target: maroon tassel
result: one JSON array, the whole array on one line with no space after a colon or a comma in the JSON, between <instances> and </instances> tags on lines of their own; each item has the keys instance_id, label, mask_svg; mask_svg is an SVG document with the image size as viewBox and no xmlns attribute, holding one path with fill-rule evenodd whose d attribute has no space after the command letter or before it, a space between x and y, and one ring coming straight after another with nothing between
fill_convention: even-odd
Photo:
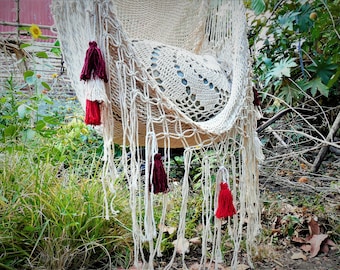
<instances>
[{"instance_id":1,"label":"maroon tassel","mask_svg":"<svg viewBox=\"0 0 340 270\"><path fill-rule=\"evenodd\" d=\"M104 82L108 82L108 79L106 73L105 61L100 50L97 46L97 42L93 41L89 43L89 48L87 49L83 67L81 72L80 79L86 81L97 78L104 80ZM99 105L100 101L94 100L94 101L86 99L86 103L85 118L85 123L88 125L100 125L101 123L100 109Z\"/></svg>"},{"instance_id":2,"label":"maroon tassel","mask_svg":"<svg viewBox=\"0 0 340 270\"><path fill-rule=\"evenodd\" d=\"M261 104L260 98L258 92L254 87L253 89L253 93L254 97L253 104L256 106L260 106Z\"/></svg>"},{"instance_id":3,"label":"maroon tassel","mask_svg":"<svg viewBox=\"0 0 340 270\"><path fill-rule=\"evenodd\" d=\"M227 183L223 182L220 185L220 190L218 198L218 205L217 210L215 216L218 218L224 218L233 216L236 212L235 208L233 204L233 197Z\"/></svg>"},{"instance_id":4,"label":"maroon tassel","mask_svg":"<svg viewBox=\"0 0 340 270\"><path fill-rule=\"evenodd\" d=\"M85 119L85 123L88 125L99 125L101 124L101 120L99 103L100 102L96 101L86 100L86 108Z\"/></svg>"},{"instance_id":5,"label":"maroon tassel","mask_svg":"<svg viewBox=\"0 0 340 270\"><path fill-rule=\"evenodd\" d=\"M105 61L104 60L102 54L95 41L91 41L93 42L89 42L89 47L87 50L85 59L81 74L80 79L86 81L90 79L98 77L108 83L108 79L106 73Z\"/></svg>"},{"instance_id":6,"label":"maroon tassel","mask_svg":"<svg viewBox=\"0 0 340 270\"><path fill-rule=\"evenodd\" d=\"M154 194L161 193L166 193L169 191L167 177L166 173L164 169L163 164L161 159L162 157L160 153L156 153L154 157L154 164L152 178L152 183L150 183L150 191L151 191L153 186L153 192ZM150 169L151 171L151 167L150 165Z\"/></svg>"}]
</instances>

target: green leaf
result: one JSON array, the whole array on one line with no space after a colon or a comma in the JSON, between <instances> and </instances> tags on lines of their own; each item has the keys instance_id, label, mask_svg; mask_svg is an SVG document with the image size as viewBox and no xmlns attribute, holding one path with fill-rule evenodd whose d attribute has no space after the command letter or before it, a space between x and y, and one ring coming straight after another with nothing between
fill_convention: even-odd
<instances>
[{"instance_id":1,"label":"green leaf","mask_svg":"<svg viewBox=\"0 0 340 270\"><path fill-rule=\"evenodd\" d=\"M44 121L49 124L55 125L60 124L60 122L57 117L53 116L45 116L44 118L43 116L43 121Z\"/></svg>"},{"instance_id":2,"label":"green leaf","mask_svg":"<svg viewBox=\"0 0 340 270\"><path fill-rule=\"evenodd\" d=\"M41 120L40 120L36 122L36 129L37 131L41 131L46 125L45 121Z\"/></svg>"},{"instance_id":3,"label":"green leaf","mask_svg":"<svg viewBox=\"0 0 340 270\"><path fill-rule=\"evenodd\" d=\"M29 31L30 30L30 26L22 26L17 28L20 30Z\"/></svg>"},{"instance_id":4,"label":"green leaf","mask_svg":"<svg viewBox=\"0 0 340 270\"><path fill-rule=\"evenodd\" d=\"M41 82L41 84L45 89L50 90L51 90L51 89L49 85L50 84L48 84L45 82Z\"/></svg>"},{"instance_id":5,"label":"green leaf","mask_svg":"<svg viewBox=\"0 0 340 270\"><path fill-rule=\"evenodd\" d=\"M43 101L50 105L53 105L54 104L53 100L46 95L44 95L42 99Z\"/></svg>"},{"instance_id":6,"label":"green leaf","mask_svg":"<svg viewBox=\"0 0 340 270\"><path fill-rule=\"evenodd\" d=\"M28 70L24 72L24 79L26 82L27 77L31 77L35 74L34 73L32 70Z\"/></svg>"},{"instance_id":7,"label":"green leaf","mask_svg":"<svg viewBox=\"0 0 340 270\"><path fill-rule=\"evenodd\" d=\"M331 88L338 80L340 76L340 66L339 66L336 73L331 77L327 85L327 87Z\"/></svg>"},{"instance_id":8,"label":"green leaf","mask_svg":"<svg viewBox=\"0 0 340 270\"><path fill-rule=\"evenodd\" d=\"M304 88L306 89L310 89L310 91L313 97L317 94L318 90L323 96L328 97L329 92L329 88L324 84L322 82L320 77L306 83Z\"/></svg>"},{"instance_id":9,"label":"green leaf","mask_svg":"<svg viewBox=\"0 0 340 270\"><path fill-rule=\"evenodd\" d=\"M315 23L309 18L310 14L313 10L310 4L308 3L307 3L303 5L299 9L301 13L297 16L297 23L298 27L301 32L308 32L313 25Z\"/></svg>"},{"instance_id":10,"label":"green leaf","mask_svg":"<svg viewBox=\"0 0 340 270\"><path fill-rule=\"evenodd\" d=\"M333 62L332 62L331 58L329 58L326 60L324 59L314 60L314 63L306 68L308 70L312 72L315 72L317 76L321 78L322 82L322 83L327 84L330 79L335 73L335 72L339 66Z\"/></svg>"},{"instance_id":11,"label":"green leaf","mask_svg":"<svg viewBox=\"0 0 340 270\"><path fill-rule=\"evenodd\" d=\"M258 15L265 11L266 7L264 0L252 0L251 5L251 9L254 10L255 14Z\"/></svg>"},{"instance_id":12,"label":"green leaf","mask_svg":"<svg viewBox=\"0 0 340 270\"><path fill-rule=\"evenodd\" d=\"M290 77L290 72L292 67L296 67L297 65L295 62L295 58L284 58L286 59L281 59L280 62L276 62L271 70L267 73L266 78L266 83L268 83L272 78L276 78L281 79L283 76Z\"/></svg>"},{"instance_id":13,"label":"green leaf","mask_svg":"<svg viewBox=\"0 0 340 270\"><path fill-rule=\"evenodd\" d=\"M54 44L53 46L54 46L51 50L51 52L58 56L62 55L61 54L60 43L58 39Z\"/></svg>"},{"instance_id":14,"label":"green leaf","mask_svg":"<svg viewBox=\"0 0 340 270\"><path fill-rule=\"evenodd\" d=\"M24 44L20 44L20 49L23 49L32 45L33 44L22 43Z\"/></svg>"},{"instance_id":15,"label":"green leaf","mask_svg":"<svg viewBox=\"0 0 340 270\"><path fill-rule=\"evenodd\" d=\"M28 129L24 131L23 132L23 139L28 140L33 140L36 134L36 133L37 132L32 129Z\"/></svg>"},{"instance_id":16,"label":"green leaf","mask_svg":"<svg viewBox=\"0 0 340 270\"><path fill-rule=\"evenodd\" d=\"M50 38L42 35L38 37L40 38L38 39L48 40Z\"/></svg>"},{"instance_id":17,"label":"green leaf","mask_svg":"<svg viewBox=\"0 0 340 270\"><path fill-rule=\"evenodd\" d=\"M278 20L278 22L284 30L285 29L292 31L294 27L293 28L294 24L293 23L296 19L296 17L301 13L299 12L292 12L294 11L286 13L283 15L279 15Z\"/></svg>"},{"instance_id":18,"label":"green leaf","mask_svg":"<svg viewBox=\"0 0 340 270\"><path fill-rule=\"evenodd\" d=\"M37 78L36 76L28 76L30 77L26 77L25 81L30 85L32 85L36 82Z\"/></svg>"},{"instance_id":19,"label":"green leaf","mask_svg":"<svg viewBox=\"0 0 340 270\"><path fill-rule=\"evenodd\" d=\"M56 40L54 44L53 45L53 46L58 47L60 47L60 41L58 40Z\"/></svg>"},{"instance_id":20,"label":"green leaf","mask_svg":"<svg viewBox=\"0 0 340 270\"><path fill-rule=\"evenodd\" d=\"M16 134L17 129L17 125L11 125L9 126L4 129L4 133L5 137L10 137L14 136L15 132Z\"/></svg>"},{"instance_id":21,"label":"green leaf","mask_svg":"<svg viewBox=\"0 0 340 270\"><path fill-rule=\"evenodd\" d=\"M18 114L20 118L24 118L26 116L27 110L27 106L25 104L21 104L18 108L17 111L18 109Z\"/></svg>"},{"instance_id":22,"label":"green leaf","mask_svg":"<svg viewBox=\"0 0 340 270\"><path fill-rule=\"evenodd\" d=\"M36 55L37 57L42 58L48 58L48 57L47 53L42 51L43 52L37 52Z\"/></svg>"},{"instance_id":23,"label":"green leaf","mask_svg":"<svg viewBox=\"0 0 340 270\"><path fill-rule=\"evenodd\" d=\"M280 93L279 91L278 97L282 99L289 104L293 104L293 103L294 100L298 100L300 95L300 91L293 85L287 85L279 89Z\"/></svg>"}]
</instances>

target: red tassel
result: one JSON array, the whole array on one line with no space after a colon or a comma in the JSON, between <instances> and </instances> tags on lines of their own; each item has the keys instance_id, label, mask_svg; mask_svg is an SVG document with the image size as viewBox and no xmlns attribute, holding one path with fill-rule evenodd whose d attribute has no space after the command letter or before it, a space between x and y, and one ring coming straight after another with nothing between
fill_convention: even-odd
<instances>
[{"instance_id":1,"label":"red tassel","mask_svg":"<svg viewBox=\"0 0 340 270\"><path fill-rule=\"evenodd\" d=\"M218 218L224 218L232 216L237 213L233 204L233 197L227 183L223 182L220 185L220 190L218 198L218 205L217 210L215 216Z\"/></svg>"},{"instance_id":2,"label":"red tassel","mask_svg":"<svg viewBox=\"0 0 340 270\"><path fill-rule=\"evenodd\" d=\"M99 102L97 101L86 100L86 106L85 119L85 123L88 125L100 125L101 123L100 111Z\"/></svg>"},{"instance_id":3,"label":"red tassel","mask_svg":"<svg viewBox=\"0 0 340 270\"><path fill-rule=\"evenodd\" d=\"M152 177L152 183L150 183L150 191L151 191L153 186L153 192L154 194L161 193L166 193L169 191L167 177L166 172L165 172L161 158L162 157L160 153L156 153L154 157L154 165Z\"/></svg>"},{"instance_id":4,"label":"red tassel","mask_svg":"<svg viewBox=\"0 0 340 270\"><path fill-rule=\"evenodd\" d=\"M87 50L85 59L81 74L80 79L86 81L90 79L98 77L106 82L108 82L107 76L106 73L105 62L103 58L102 54L95 41L91 41L93 42L89 42L89 47Z\"/></svg>"}]
</instances>

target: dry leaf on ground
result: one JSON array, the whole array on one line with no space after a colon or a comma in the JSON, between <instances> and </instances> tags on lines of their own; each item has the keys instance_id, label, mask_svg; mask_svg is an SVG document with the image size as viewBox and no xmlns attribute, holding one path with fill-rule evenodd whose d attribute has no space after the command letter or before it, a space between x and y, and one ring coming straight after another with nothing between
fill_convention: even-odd
<instances>
[{"instance_id":1,"label":"dry leaf on ground","mask_svg":"<svg viewBox=\"0 0 340 270\"><path fill-rule=\"evenodd\" d=\"M177 253L181 254L188 253L189 251L189 241L185 238L179 238L172 242L172 244L173 244L175 248Z\"/></svg>"},{"instance_id":2,"label":"dry leaf on ground","mask_svg":"<svg viewBox=\"0 0 340 270\"><path fill-rule=\"evenodd\" d=\"M218 264L217 264L215 269L215 264L213 263L206 263L204 267L203 267L198 263L196 263L192 265L189 268L189 270L199 270L203 269L210 270L216 270L214 269L221 270L225 270L229 268L225 268L225 266Z\"/></svg>"},{"instance_id":3,"label":"dry leaf on ground","mask_svg":"<svg viewBox=\"0 0 340 270\"><path fill-rule=\"evenodd\" d=\"M174 233L175 232L177 228L173 227L160 224L158 226L159 229L162 229L163 232L166 232L170 234L170 235Z\"/></svg>"},{"instance_id":4,"label":"dry leaf on ground","mask_svg":"<svg viewBox=\"0 0 340 270\"><path fill-rule=\"evenodd\" d=\"M312 251L311 250L311 245L309 244L305 244L300 247L303 251L308 252Z\"/></svg>"},{"instance_id":5,"label":"dry leaf on ground","mask_svg":"<svg viewBox=\"0 0 340 270\"><path fill-rule=\"evenodd\" d=\"M291 259L295 260L302 259L305 261L307 260L307 257L301 252L297 252L299 253L294 253L291 257Z\"/></svg>"},{"instance_id":6,"label":"dry leaf on ground","mask_svg":"<svg viewBox=\"0 0 340 270\"><path fill-rule=\"evenodd\" d=\"M308 178L303 176L304 177L300 177L298 180L299 183L306 183L310 180Z\"/></svg>"},{"instance_id":7,"label":"dry leaf on ground","mask_svg":"<svg viewBox=\"0 0 340 270\"><path fill-rule=\"evenodd\" d=\"M189 242L195 245L200 245L201 243L202 242L200 237L196 237L189 239Z\"/></svg>"},{"instance_id":8,"label":"dry leaf on ground","mask_svg":"<svg viewBox=\"0 0 340 270\"><path fill-rule=\"evenodd\" d=\"M320 233L320 228L318 222L313 218L311 218L310 222L308 224L309 229L310 233L310 235L319 235Z\"/></svg>"},{"instance_id":9,"label":"dry leaf on ground","mask_svg":"<svg viewBox=\"0 0 340 270\"><path fill-rule=\"evenodd\" d=\"M313 235L311 239L308 241L307 242L311 244L311 250L310 257L315 257L318 253L320 250L320 249L322 242L329 236L326 234L320 234L318 235Z\"/></svg>"},{"instance_id":10,"label":"dry leaf on ground","mask_svg":"<svg viewBox=\"0 0 340 270\"><path fill-rule=\"evenodd\" d=\"M239 264L238 266L237 264L237 270L246 270L251 268L247 265L243 264ZM231 270L232 268L231 267L227 267L227 268L224 269L226 270Z\"/></svg>"}]
</instances>

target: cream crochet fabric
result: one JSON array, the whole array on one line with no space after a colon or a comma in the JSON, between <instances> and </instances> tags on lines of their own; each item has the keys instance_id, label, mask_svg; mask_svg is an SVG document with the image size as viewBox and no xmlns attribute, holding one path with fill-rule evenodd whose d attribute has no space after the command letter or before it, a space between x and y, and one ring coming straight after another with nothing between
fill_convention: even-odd
<instances>
[{"instance_id":1,"label":"cream crochet fabric","mask_svg":"<svg viewBox=\"0 0 340 270\"><path fill-rule=\"evenodd\" d=\"M245 227L248 254L250 263L251 248L260 229L260 215L258 181L258 163L263 157L255 129L258 112L254 106L250 77L250 65L246 30L245 10L241 0L81 0L53 0L52 9L68 72L79 100L84 108L91 88L91 100L102 100L102 131L105 149L104 157L103 192L115 190L115 179L119 176L117 167L121 166L129 184L134 244L134 264L145 269L152 269L155 257L160 256L161 226L155 222L153 208L155 196L163 196L163 210L160 225L167 223L166 213L168 194L154 195L148 191L148 177L144 178L141 171L142 158L139 153L142 146L145 150L145 158L148 163L161 146L165 151L165 168L169 174L170 148L184 148L185 173L182 182L182 201L176 239L185 239L185 225L189 187L189 172L193 155L201 163L202 175L200 181L204 203L202 207L202 265L209 261L223 261L221 250L221 220L214 217L218 187L212 176L228 171L231 190L238 213L228 220L228 232L234 244L234 255L231 264L234 270L238 264L237 256ZM104 56L109 77L109 83L92 82L91 86L79 79L89 41L96 41ZM113 143L123 145L121 164L113 160ZM113 205L109 210L109 202L105 201L106 219L115 214ZM147 259L142 246L142 242L149 242L149 255ZM176 251L166 268L170 269L176 255ZM183 253L183 266L185 269L185 253ZM144 173L149 176L149 165ZM125 150L128 145L131 156Z\"/></svg>"}]
</instances>

